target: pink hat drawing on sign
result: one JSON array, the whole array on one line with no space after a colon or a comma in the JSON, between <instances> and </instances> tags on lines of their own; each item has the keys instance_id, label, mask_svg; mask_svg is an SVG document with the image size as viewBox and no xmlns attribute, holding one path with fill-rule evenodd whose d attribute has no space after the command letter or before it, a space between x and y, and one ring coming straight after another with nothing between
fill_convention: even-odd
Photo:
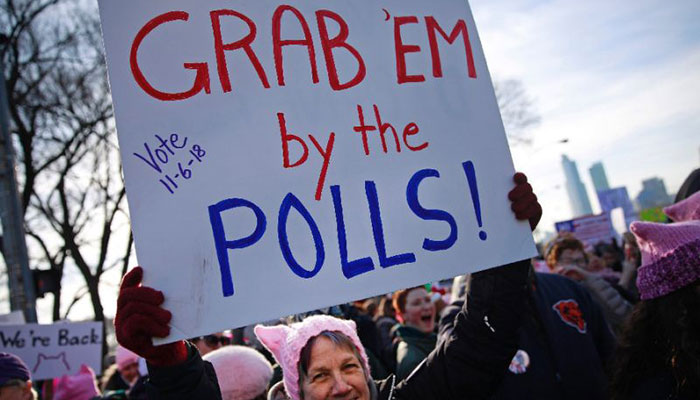
<instances>
[{"instance_id":1,"label":"pink hat drawing on sign","mask_svg":"<svg viewBox=\"0 0 700 400\"><path fill-rule=\"evenodd\" d=\"M62 370L66 372L70 372L71 368L67 360L65 352L62 352L56 355L48 355L41 353L38 354L37 359L34 366L32 370L32 375L42 375L38 371L47 369L52 370Z\"/></svg>"}]
</instances>

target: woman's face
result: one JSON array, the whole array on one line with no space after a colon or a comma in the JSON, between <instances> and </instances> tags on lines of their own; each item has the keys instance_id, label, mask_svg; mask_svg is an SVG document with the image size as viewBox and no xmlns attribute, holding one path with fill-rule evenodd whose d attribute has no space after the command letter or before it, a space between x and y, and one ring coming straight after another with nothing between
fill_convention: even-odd
<instances>
[{"instance_id":1,"label":"woman's face","mask_svg":"<svg viewBox=\"0 0 700 400\"><path fill-rule=\"evenodd\" d=\"M301 388L305 400L320 400L339 399L366 400L370 399L369 387L360 361L350 349L335 344L327 337L319 336L312 346L307 376L302 383Z\"/></svg>"},{"instance_id":2,"label":"woman's face","mask_svg":"<svg viewBox=\"0 0 700 400\"><path fill-rule=\"evenodd\" d=\"M218 349L221 347L221 340L223 336L222 333L216 333L214 334L208 335L201 338L194 343L198 350L201 356Z\"/></svg>"},{"instance_id":3,"label":"woman's face","mask_svg":"<svg viewBox=\"0 0 700 400\"><path fill-rule=\"evenodd\" d=\"M119 371L124 381L130 385L133 385L140 376L138 366L138 362L134 362L127 365L120 369Z\"/></svg>"},{"instance_id":4,"label":"woman's face","mask_svg":"<svg viewBox=\"0 0 700 400\"><path fill-rule=\"evenodd\" d=\"M586 268L586 261L585 254L580 250L570 249L566 249L561 252L561 254L557 262L557 266L576 266L580 268Z\"/></svg>"},{"instance_id":5,"label":"woman's face","mask_svg":"<svg viewBox=\"0 0 700 400\"><path fill-rule=\"evenodd\" d=\"M31 382L27 382L23 384L11 384L1 387L0 388L0 400L30 400L34 398L31 389Z\"/></svg>"},{"instance_id":6,"label":"woman's face","mask_svg":"<svg viewBox=\"0 0 700 400\"><path fill-rule=\"evenodd\" d=\"M614 266L620 262L618 255L614 252L610 251L608 252L604 252L602 255L602 259L604 260L606 267L611 268L615 267Z\"/></svg>"},{"instance_id":7,"label":"woman's face","mask_svg":"<svg viewBox=\"0 0 700 400\"><path fill-rule=\"evenodd\" d=\"M428 333L434 331L435 319L435 305L431 302L430 297L425 289L421 287L410 291L406 298L405 312L402 315L404 324L416 328L423 332Z\"/></svg>"},{"instance_id":8,"label":"woman's face","mask_svg":"<svg viewBox=\"0 0 700 400\"><path fill-rule=\"evenodd\" d=\"M605 269L605 264L603 260L599 257L593 254L589 254L588 257L588 263L585 269L591 272L599 272Z\"/></svg>"}]
</instances>

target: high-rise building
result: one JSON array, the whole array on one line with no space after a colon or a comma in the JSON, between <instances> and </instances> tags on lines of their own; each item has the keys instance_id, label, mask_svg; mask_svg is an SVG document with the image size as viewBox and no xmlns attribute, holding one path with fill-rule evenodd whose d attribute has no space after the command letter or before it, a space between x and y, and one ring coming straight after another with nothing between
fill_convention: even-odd
<instances>
[{"instance_id":1,"label":"high-rise building","mask_svg":"<svg viewBox=\"0 0 700 400\"><path fill-rule=\"evenodd\" d=\"M568 158L566 155L562 155L562 163L566 179L566 185L567 191L570 201L572 211L575 217L592 214L592 208L584 185L580 178L577 168L576 163Z\"/></svg>"},{"instance_id":2,"label":"high-rise building","mask_svg":"<svg viewBox=\"0 0 700 400\"><path fill-rule=\"evenodd\" d=\"M589 172L593 183L594 188L596 193L606 190L610 189L606 174L602 162L596 162L589 168Z\"/></svg>"},{"instance_id":3,"label":"high-rise building","mask_svg":"<svg viewBox=\"0 0 700 400\"><path fill-rule=\"evenodd\" d=\"M642 191L638 194L636 199L639 206L642 210L661 206L665 206L671 203L671 199L666 190L665 185L663 180L657 177L647 179L642 182L643 187Z\"/></svg>"}]
</instances>

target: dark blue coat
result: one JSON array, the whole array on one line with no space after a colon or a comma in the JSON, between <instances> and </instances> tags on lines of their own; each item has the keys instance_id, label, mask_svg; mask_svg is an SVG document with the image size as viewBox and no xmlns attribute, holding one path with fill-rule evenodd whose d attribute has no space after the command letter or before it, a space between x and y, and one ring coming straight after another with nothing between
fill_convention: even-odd
<instances>
[{"instance_id":1,"label":"dark blue coat","mask_svg":"<svg viewBox=\"0 0 700 400\"><path fill-rule=\"evenodd\" d=\"M584 287L569 279L558 275L537 273L534 277L532 289L528 298L527 311L519 331L518 350L509 369L492 399L582 399L591 400L607 398L607 381L604 368L606 362L613 353L615 340L598 306ZM454 305L444 312L440 323L441 335L450 329L450 319L460 305Z\"/></svg>"}]
</instances>

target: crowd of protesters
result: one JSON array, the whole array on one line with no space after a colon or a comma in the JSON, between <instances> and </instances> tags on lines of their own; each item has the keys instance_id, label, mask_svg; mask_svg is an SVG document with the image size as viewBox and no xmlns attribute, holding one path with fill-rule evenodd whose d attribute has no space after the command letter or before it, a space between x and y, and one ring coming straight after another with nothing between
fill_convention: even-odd
<instances>
[{"instance_id":1,"label":"crowd of protesters","mask_svg":"<svg viewBox=\"0 0 700 400\"><path fill-rule=\"evenodd\" d=\"M621 240L586 246L573 235L562 232L543 246L540 257L433 284L404 289L389 294L266 323L154 347L150 338L167 336L170 313L162 308L163 293L140 285L143 270L135 268L123 279L115 324L118 342L114 365L104 370L99 386L93 371L84 366L77 375L55 379L34 387L27 366L13 354L0 354L0 399L221 399L225 400L396 399L697 399L700 392L700 198L696 172L680 191L676 203L665 209L669 223L634 222ZM536 226L542 211L524 175L516 173L514 190L509 194L515 217Z\"/></svg>"}]
</instances>

